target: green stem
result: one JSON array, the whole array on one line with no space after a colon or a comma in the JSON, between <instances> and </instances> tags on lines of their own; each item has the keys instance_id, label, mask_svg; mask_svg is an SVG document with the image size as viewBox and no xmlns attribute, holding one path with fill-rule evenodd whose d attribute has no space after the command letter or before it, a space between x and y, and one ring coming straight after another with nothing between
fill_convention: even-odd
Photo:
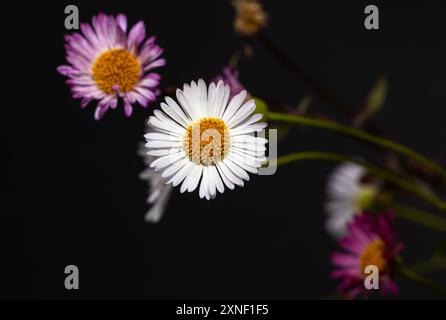
<instances>
[{"instance_id":1,"label":"green stem","mask_svg":"<svg viewBox=\"0 0 446 320\"><path fill-rule=\"evenodd\" d=\"M428 273L434 272L440 270L446 269L446 256L437 254L436 253L433 257L427 260L419 262L411 266L411 269L419 273L425 274Z\"/></svg>"},{"instance_id":2,"label":"green stem","mask_svg":"<svg viewBox=\"0 0 446 320\"><path fill-rule=\"evenodd\" d=\"M446 234L446 219L436 215L426 212L422 210L405 205L403 204L395 203L391 206L395 211L397 216L401 218L424 226L441 232Z\"/></svg>"},{"instance_id":3,"label":"green stem","mask_svg":"<svg viewBox=\"0 0 446 320\"><path fill-rule=\"evenodd\" d=\"M304 151L306 152L299 152L280 157L275 160L277 165L282 165L296 161L309 160L320 160L340 162L351 162L365 167L369 172L377 177L396 185L405 190L415 195L442 210L446 210L446 202L444 202L439 198L433 194L429 193L422 189L412 182L388 170L373 165L361 160L342 155L332 153L322 152Z\"/></svg>"},{"instance_id":4,"label":"green stem","mask_svg":"<svg viewBox=\"0 0 446 320\"><path fill-rule=\"evenodd\" d=\"M384 147L411 158L446 179L446 170L439 165L413 150L403 145L371 134L363 131L359 130L330 121L319 119L314 119L302 116L273 112L268 112L267 115L268 119L273 121L284 122L321 128L338 132Z\"/></svg>"},{"instance_id":5,"label":"green stem","mask_svg":"<svg viewBox=\"0 0 446 320\"><path fill-rule=\"evenodd\" d=\"M399 265L396 270L398 274L407 279L421 286L426 287L443 297L446 298L446 289L429 278L420 274L416 273L416 272L402 265Z\"/></svg>"}]
</instances>

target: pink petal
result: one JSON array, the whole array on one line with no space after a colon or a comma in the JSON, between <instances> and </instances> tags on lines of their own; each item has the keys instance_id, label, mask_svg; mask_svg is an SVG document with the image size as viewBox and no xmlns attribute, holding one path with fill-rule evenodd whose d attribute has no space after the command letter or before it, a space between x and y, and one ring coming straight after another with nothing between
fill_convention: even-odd
<instances>
[{"instance_id":1,"label":"pink petal","mask_svg":"<svg viewBox=\"0 0 446 320\"><path fill-rule=\"evenodd\" d=\"M133 109L131 104L127 102L128 103L125 103L124 107L125 115L128 117L130 117L132 114Z\"/></svg>"},{"instance_id":2,"label":"pink petal","mask_svg":"<svg viewBox=\"0 0 446 320\"><path fill-rule=\"evenodd\" d=\"M133 26L129 33L127 43L128 49L132 51L136 47L143 41L146 35L145 30L145 26L143 21L139 21L138 23Z\"/></svg>"},{"instance_id":3,"label":"pink petal","mask_svg":"<svg viewBox=\"0 0 446 320\"><path fill-rule=\"evenodd\" d=\"M95 112L94 116L95 120L101 120L103 116L104 116L108 109L108 106L100 106L98 105L95 111Z\"/></svg>"},{"instance_id":4,"label":"pink petal","mask_svg":"<svg viewBox=\"0 0 446 320\"><path fill-rule=\"evenodd\" d=\"M118 14L116 18L116 20L117 24L124 33L127 31L127 19L125 15L123 14Z\"/></svg>"},{"instance_id":5,"label":"pink petal","mask_svg":"<svg viewBox=\"0 0 446 320\"><path fill-rule=\"evenodd\" d=\"M57 71L61 74L65 76L68 76L73 69L72 68L72 67L66 65L62 65L57 67Z\"/></svg>"}]
</instances>

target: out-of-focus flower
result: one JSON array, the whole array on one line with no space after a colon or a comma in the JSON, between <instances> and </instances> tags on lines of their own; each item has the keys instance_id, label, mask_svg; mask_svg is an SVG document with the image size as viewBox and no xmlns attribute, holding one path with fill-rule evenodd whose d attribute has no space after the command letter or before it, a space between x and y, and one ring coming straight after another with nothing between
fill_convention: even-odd
<instances>
[{"instance_id":1,"label":"out-of-focus flower","mask_svg":"<svg viewBox=\"0 0 446 320\"><path fill-rule=\"evenodd\" d=\"M351 299L362 293L366 296L368 291L365 289L364 280L367 275L363 272L367 266L372 265L376 266L379 271L379 290L384 294L398 294L398 289L392 277L395 265L395 260L397 256L402 249L403 245L395 239L394 231L392 227L393 217L393 213L373 215L369 213L363 213L356 216L348 225L349 236L342 238L339 243L346 252L337 252L333 254L331 258L334 269L332 273L332 277L341 281L337 292Z\"/></svg>"},{"instance_id":2,"label":"out-of-focus flower","mask_svg":"<svg viewBox=\"0 0 446 320\"><path fill-rule=\"evenodd\" d=\"M161 105L162 111L154 109L154 116L149 117L149 124L156 130L145 135L147 141L146 145L149 149L148 154L157 157L149 166L163 172L162 176L175 186L181 184L180 192L193 191L197 188L200 181L199 194L200 198L210 199L215 197L218 192L223 193L225 188L234 189L235 185L244 186L243 180L249 181L249 176L247 172L258 173L258 169L266 159L265 155L267 139L255 137L254 133L265 128L268 124L258 121L262 118L261 114L250 115L255 111L255 101L251 100L243 103L247 91L242 91L238 94L228 103L230 91L229 86L220 81L216 84L211 82L208 89L203 79L197 83L185 84L182 90L178 89L176 94L179 104L169 97Z\"/></svg>"},{"instance_id":3,"label":"out-of-focus flower","mask_svg":"<svg viewBox=\"0 0 446 320\"><path fill-rule=\"evenodd\" d=\"M147 213L145 217L146 221L156 223L161 219L164 214L171 193L172 187L170 184L166 184L164 179L160 173L156 172L153 168L148 167L140 173L139 178L147 182L149 188L148 192L147 203L152 206ZM149 166L149 164L156 158L147 154L147 150L144 146L144 144L141 144L138 149L138 154L143 158L145 165Z\"/></svg>"},{"instance_id":4,"label":"out-of-focus flower","mask_svg":"<svg viewBox=\"0 0 446 320\"><path fill-rule=\"evenodd\" d=\"M265 27L267 20L267 15L264 11L261 3L256 0L234 0L233 5L236 11L236 16L234 22L234 28L236 32L241 34L245 36L250 36L254 35L260 31L261 29Z\"/></svg>"},{"instance_id":5,"label":"out-of-focus flower","mask_svg":"<svg viewBox=\"0 0 446 320\"><path fill-rule=\"evenodd\" d=\"M85 107L93 100L99 100L95 113L95 119L100 120L108 110L117 108L119 96L123 100L125 115L130 116L132 112L132 105L137 102L145 108L149 102L155 101L159 90L160 74L150 72L155 68L165 66L165 59L159 57L164 50L155 44L155 37L146 38L145 24L141 21L135 24L127 35L127 17L121 13L115 17L101 13L92 19L92 24L86 23L81 24L81 33L75 33L65 36L66 44L66 58L69 64L60 66L56 69L62 74L68 77L67 83L70 87L74 98L81 99L81 107Z\"/></svg>"},{"instance_id":6,"label":"out-of-focus flower","mask_svg":"<svg viewBox=\"0 0 446 320\"><path fill-rule=\"evenodd\" d=\"M212 82L218 83L221 80L224 84L229 86L230 90L230 94L229 99L230 100L237 94L244 90L245 90L245 88L239 80L239 71L236 69L226 66L225 68L224 66L222 73L218 75L214 78Z\"/></svg>"},{"instance_id":7,"label":"out-of-focus flower","mask_svg":"<svg viewBox=\"0 0 446 320\"><path fill-rule=\"evenodd\" d=\"M379 187L377 183L365 183L363 180L367 173L363 167L352 163L344 163L337 167L328 179L327 190L328 199L325 208L328 217L326 225L327 231L336 238L343 237L346 233L346 227L348 222L352 219L354 215L370 208L374 203L379 193Z\"/></svg>"}]
</instances>

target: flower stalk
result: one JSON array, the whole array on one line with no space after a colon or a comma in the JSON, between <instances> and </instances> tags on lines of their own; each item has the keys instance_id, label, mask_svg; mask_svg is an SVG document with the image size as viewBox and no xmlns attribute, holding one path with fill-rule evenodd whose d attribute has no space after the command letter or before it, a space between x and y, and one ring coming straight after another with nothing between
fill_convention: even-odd
<instances>
[{"instance_id":1,"label":"flower stalk","mask_svg":"<svg viewBox=\"0 0 446 320\"><path fill-rule=\"evenodd\" d=\"M422 189L412 182L391 171L371 164L361 160L338 154L325 152L309 151L298 152L280 157L275 160L277 165L282 165L297 161L308 160L319 160L339 162L351 162L363 166L373 175L383 180L391 183L415 195L421 199L441 210L446 211L446 203L435 195Z\"/></svg>"},{"instance_id":2,"label":"flower stalk","mask_svg":"<svg viewBox=\"0 0 446 320\"><path fill-rule=\"evenodd\" d=\"M436 215L429 213L425 211L402 204L395 203L391 206L395 211L397 217L407 220L443 233L446 233L446 219Z\"/></svg>"},{"instance_id":3,"label":"flower stalk","mask_svg":"<svg viewBox=\"0 0 446 320\"><path fill-rule=\"evenodd\" d=\"M411 265L411 269L417 272L418 273L424 274L446 269L446 255L435 253L430 259L426 260L416 263L413 265Z\"/></svg>"},{"instance_id":4,"label":"flower stalk","mask_svg":"<svg viewBox=\"0 0 446 320\"><path fill-rule=\"evenodd\" d=\"M397 274L398 274L404 278L413 282L421 286L428 288L439 295L444 298L446 298L446 289L429 278L416 272L402 264L399 264L396 269Z\"/></svg>"},{"instance_id":5,"label":"flower stalk","mask_svg":"<svg viewBox=\"0 0 446 320\"><path fill-rule=\"evenodd\" d=\"M268 112L267 116L270 120L275 121L320 128L337 132L374 144L388 149L412 159L438 175L446 179L446 169L442 168L441 166L415 151L403 145L369 133L331 121L319 119L314 119L302 116L273 112Z\"/></svg>"}]
</instances>

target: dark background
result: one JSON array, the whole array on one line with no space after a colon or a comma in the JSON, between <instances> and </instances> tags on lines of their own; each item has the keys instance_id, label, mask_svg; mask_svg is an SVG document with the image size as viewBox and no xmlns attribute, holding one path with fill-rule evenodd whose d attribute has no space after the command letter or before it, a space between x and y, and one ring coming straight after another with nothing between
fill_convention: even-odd
<instances>
[{"instance_id":1,"label":"dark background","mask_svg":"<svg viewBox=\"0 0 446 320\"><path fill-rule=\"evenodd\" d=\"M157 104L145 109L137 107L131 119L126 119L121 108L108 112L101 122L93 120L93 104L81 111L78 100L73 100L62 76L56 72L56 66L65 63L64 40L64 7L70 3L79 6L81 21L90 21L92 16L100 12L126 14L130 25L144 19L148 33L157 35L158 44L165 48L167 66L158 70L163 78L162 85L175 86L203 77L207 79L218 73L242 41L232 31L233 10L227 1L48 1L42 8L39 31L39 104L45 119L39 121L40 130L33 138L39 145L29 157L28 167L22 176L9 181L12 189L26 185L27 194L35 194L42 207L13 217L10 211L4 216L20 228L26 264L18 266L14 257L4 262L12 270L21 272L20 280L14 281L1 295L5 297L46 298L101 298L318 299L333 293L337 283L329 279L329 254L338 247L325 232L323 209L326 177L335 165L331 163L303 162L281 167L274 176L254 176L245 187L226 192L212 201L199 200L198 193L182 194L175 190L164 219L157 225L145 223L147 185L136 177L144 167L136 152L137 143L142 141L145 120ZM400 141L436 160L445 155L446 61L444 11L438 1L425 1L412 4L403 1L371 2L380 8L380 31L366 31L363 26L365 1L263 1L270 16L267 34L299 65L330 88L347 104L359 108L379 74L386 74L390 88L385 107L374 119ZM253 41L254 56L240 64L241 80L250 91L274 97L294 105L311 92L276 61L257 41ZM350 139L308 129L294 131L279 146L279 154L300 150L323 150L361 156L376 161L374 153ZM398 225L406 247L403 256L410 263L428 258L435 247L445 236L401 221ZM64 289L64 267L71 263L80 268L80 291ZM399 280L401 294L396 298L436 298L429 291ZM340 121L348 121L317 97L309 110L330 115ZM39 179L25 179L27 170L38 172ZM10 243L6 252L17 256L15 244ZM446 283L445 274L433 274L437 280ZM18 202L35 201L25 195Z\"/></svg>"}]
</instances>

